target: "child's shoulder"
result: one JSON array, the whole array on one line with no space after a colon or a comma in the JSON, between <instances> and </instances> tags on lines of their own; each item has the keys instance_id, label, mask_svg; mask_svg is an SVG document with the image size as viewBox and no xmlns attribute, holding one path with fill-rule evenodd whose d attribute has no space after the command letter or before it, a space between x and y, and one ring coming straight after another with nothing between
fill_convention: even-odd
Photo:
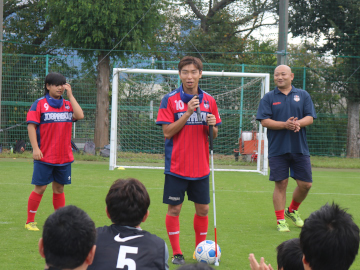
<instances>
[{"instance_id":1,"label":"child's shoulder","mask_svg":"<svg viewBox=\"0 0 360 270\"><path fill-rule=\"evenodd\" d=\"M37 103L47 98L44 96L41 97L34 101L36 102L33 103Z\"/></svg>"}]
</instances>

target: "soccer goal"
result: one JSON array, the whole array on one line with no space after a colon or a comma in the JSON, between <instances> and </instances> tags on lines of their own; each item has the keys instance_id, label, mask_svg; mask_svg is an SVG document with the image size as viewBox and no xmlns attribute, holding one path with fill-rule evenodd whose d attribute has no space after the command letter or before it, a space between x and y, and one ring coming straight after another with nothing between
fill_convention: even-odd
<instances>
[{"instance_id":1,"label":"soccer goal","mask_svg":"<svg viewBox=\"0 0 360 270\"><path fill-rule=\"evenodd\" d=\"M180 86L181 82L177 70L133 69L114 68L112 86L111 125L110 152L110 160L109 169L113 170L117 168L135 168L164 169L164 138L161 126L155 124L159 107L162 97ZM199 84L200 88L214 97L217 103L222 122L219 128L218 136L214 141L214 167L216 171L233 171L256 172L266 175L268 170L266 129L256 119L256 114L259 102L263 95L269 91L270 77L268 73L246 73L203 71Z\"/></svg>"}]
</instances>

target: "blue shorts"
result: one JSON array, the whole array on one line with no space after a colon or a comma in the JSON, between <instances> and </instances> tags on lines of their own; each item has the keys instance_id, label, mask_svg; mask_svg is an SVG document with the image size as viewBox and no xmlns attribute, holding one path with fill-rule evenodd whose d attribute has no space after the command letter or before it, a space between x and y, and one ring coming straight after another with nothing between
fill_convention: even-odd
<instances>
[{"instance_id":1,"label":"blue shorts","mask_svg":"<svg viewBox=\"0 0 360 270\"><path fill-rule=\"evenodd\" d=\"M165 174L165 180L163 198L163 203L173 205L178 205L184 202L185 190L189 200L199 204L210 204L209 179L209 175L205 178L198 180L188 180L177 177L169 174Z\"/></svg>"},{"instance_id":2,"label":"blue shorts","mask_svg":"<svg viewBox=\"0 0 360 270\"><path fill-rule=\"evenodd\" d=\"M294 154L288 153L286 154L269 158L270 176L269 181L280 181L289 178L289 168L290 170L290 176L296 180L307 182L312 182L312 172L311 167L310 156L306 156L302 154Z\"/></svg>"},{"instance_id":3,"label":"blue shorts","mask_svg":"<svg viewBox=\"0 0 360 270\"><path fill-rule=\"evenodd\" d=\"M34 162L34 168L32 180L32 184L40 186L47 185L54 181L60 184L67 185L67 184L71 184L71 164L67 164L63 166L57 166L46 164L39 162Z\"/></svg>"}]
</instances>

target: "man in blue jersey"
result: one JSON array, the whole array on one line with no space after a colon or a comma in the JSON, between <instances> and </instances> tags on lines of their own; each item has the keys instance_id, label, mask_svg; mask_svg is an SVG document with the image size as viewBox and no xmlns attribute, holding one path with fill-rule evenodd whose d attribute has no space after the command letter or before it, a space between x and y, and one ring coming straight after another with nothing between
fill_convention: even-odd
<instances>
[{"instance_id":1,"label":"man in blue jersey","mask_svg":"<svg viewBox=\"0 0 360 270\"><path fill-rule=\"evenodd\" d=\"M275 185L273 196L273 201L275 212L277 219L277 229L281 232L289 232L289 227L285 220L285 216L290 219L298 227L303 227L304 222L300 217L298 210L299 207L306 197L312 185L312 175L309 150L306 138L306 126L311 125L316 115L313 103L309 94L304 90L295 88L292 84L294 76L289 66L281 65L274 70L274 79L276 86L274 90L264 95L260 102L257 114L257 119L267 130L269 150L270 181L274 181ZM289 169L291 177L296 180L297 186L293 192L292 201L288 208L285 209L286 199L286 191L288 183Z\"/></svg>"}]
</instances>

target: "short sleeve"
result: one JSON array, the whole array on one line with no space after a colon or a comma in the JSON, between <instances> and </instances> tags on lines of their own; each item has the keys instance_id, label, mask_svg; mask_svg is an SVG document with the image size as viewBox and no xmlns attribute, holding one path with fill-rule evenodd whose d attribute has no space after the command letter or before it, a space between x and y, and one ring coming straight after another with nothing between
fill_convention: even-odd
<instances>
[{"instance_id":1,"label":"short sleeve","mask_svg":"<svg viewBox=\"0 0 360 270\"><path fill-rule=\"evenodd\" d=\"M312 116L314 119L317 118L317 117L314 106L313 102L309 93L308 92L304 92L306 93L306 96L304 104L304 117L307 116Z\"/></svg>"},{"instance_id":2,"label":"short sleeve","mask_svg":"<svg viewBox=\"0 0 360 270\"><path fill-rule=\"evenodd\" d=\"M171 104L170 104L168 95L166 95L162 100L160 106L156 122L157 125L167 124L171 124L172 123L175 121L174 115Z\"/></svg>"},{"instance_id":3,"label":"short sleeve","mask_svg":"<svg viewBox=\"0 0 360 270\"><path fill-rule=\"evenodd\" d=\"M271 119L273 115L271 107L271 103L269 100L269 96L267 95L265 95L260 101L258 108L256 119L256 120L260 121L266 119Z\"/></svg>"},{"instance_id":4,"label":"short sleeve","mask_svg":"<svg viewBox=\"0 0 360 270\"><path fill-rule=\"evenodd\" d=\"M26 120L27 124L32 123L38 125L40 124L41 110L39 109L41 109L39 105L39 101L37 101L33 103L29 110L27 114L27 116Z\"/></svg>"}]
</instances>

